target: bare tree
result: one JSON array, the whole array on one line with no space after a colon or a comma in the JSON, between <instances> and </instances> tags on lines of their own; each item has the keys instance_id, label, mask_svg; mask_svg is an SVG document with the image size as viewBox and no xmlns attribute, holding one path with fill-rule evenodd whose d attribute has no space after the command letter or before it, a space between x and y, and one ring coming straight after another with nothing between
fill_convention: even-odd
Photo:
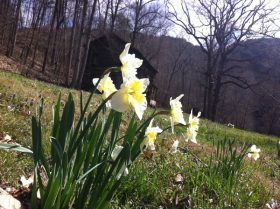
<instances>
[{"instance_id":1,"label":"bare tree","mask_svg":"<svg viewBox=\"0 0 280 209\"><path fill-rule=\"evenodd\" d=\"M20 17L21 9L22 0L17 0L16 9L15 13L14 22L12 28L11 32L10 30L10 35L9 37L7 49L6 54L9 57L13 55L15 47L17 35L18 30L19 22Z\"/></svg>"},{"instance_id":2,"label":"bare tree","mask_svg":"<svg viewBox=\"0 0 280 209\"><path fill-rule=\"evenodd\" d=\"M161 5L160 3L153 0L146 1L142 0L136 0L131 2L128 6L129 10L128 11L129 16L131 20L130 23L131 27L130 25L132 31L130 37L132 47L133 45L134 47L138 34L142 33L146 30L147 31L150 29L157 29L157 32L153 31L153 35L156 35L156 33L164 28L164 22L161 20L165 20L162 16L163 12L162 11Z\"/></svg>"},{"instance_id":3,"label":"bare tree","mask_svg":"<svg viewBox=\"0 0 280 209\"><path fill-rule=\"evenodd\" d=\"M115 28L115 24L118 13L122 8L120 8L122 1L123 0L109 0L108 4L110 1L110 9L111 13L110 17L111 17L110 21L111 21L110 27L110 31L113 32Z\"/></svg>"},{"instance_id":4,"label":"bare tree","mask_svg":"<svg viewBox=\"0 0 280 209\"><path fill-rule=\"evenodd\" d=\"M86 33L85 41L84 54L82 61L81 67L79 71L78 77L76 85L76 87L80 88L81 86L82 81L84 74L86 66L87 59L89 48L90 43L91 39L91 34L92 30L93 20L95 13L96 8L97 0L94 0L92 7L92 11L91 12L90 17L87 28Z\"/></svg>"},{"instance_id":5,"label":"bare tree","mask_svg":"<svg viewBox=\"0 0 280 209\"><path fill-rule=\"evenodd\" d=\"M71 70L72 64L73 51L74 42L76 34L76 30L77 24L79 3L81 1L77 0L75 2L75 4L74 15L72 23L71 33L70 40L69 48L68 59L66 69L66 80L65 82L68 87L69 84L69 78Z\"/></svg>"},{"instance_id":6,"label":"bare tree","mask_svg":"<svg viewBox=\"0 0 280 209\"><path fill-rule=\"evenodd\" d=\"M72 80L71 86L74 87L78 88L80 87L83 76L85 70L87 57L89 46L92 28L93 21L96 7L97 1L98 0L94 0L92 4L92 8L90 14L89 20L87 25L88 26L84 27L85 21L86 9L87 5L83 5L85 6L83 12L82 25L84 29L86 28L85 32L84 30L85 36L83 51L81 46L83 33L81 32L79 36L78 52L76 56L77 56L77 62L76 67Z\"/></svg>"},{"instance_id":7,"label":"bare tree","mask_svg":"<svg viewBox=\"0 0 280 209\"><path fill-rule=\"evenodd\" d=\"M205 116L215 121L217 107L220 97L221 89L226 85L234 85L244 89L251 88L252 85L244 78L236 74L237 67L231 64L229 58L236 48L249 38L260 34L264 35L269 33L267 25L275 8L269 8L266 0L252 1L254 0L229 0L225 1L213 0L200 0L189 2L181 0L181 16L176 7L168 0L167 0L166 5L168 12L168 19L175 24L179 26L198 43L201 49L206 56L205 79L206 86L205 87L203 111Z\"/></svg>"}]
</instances>

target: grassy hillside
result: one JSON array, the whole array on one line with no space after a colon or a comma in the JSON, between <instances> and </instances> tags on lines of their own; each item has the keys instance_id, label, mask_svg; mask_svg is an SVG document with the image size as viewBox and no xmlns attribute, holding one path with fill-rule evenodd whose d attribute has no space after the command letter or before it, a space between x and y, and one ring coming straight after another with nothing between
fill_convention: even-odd
<instances>
[{"instance_id":1,"label":"grassy hillside","mask_svg":"<svg viewBox=\"0 0 280 209\"><path fill-rule=\"evenodd\" d=\"M277 156L277 145L279 138L254 133L232 128L206 120L202 120L198 136L198 144L184 142L184 129L176 128L177 135L173 135L169 132L165 132L156 143L157 152L150 156L141 156L138 160L130 169L130 174L125 178L123 183L112 203L112 208L160 208L183 208L191 205L196 208L262 208L273 198L280 201L280 160ZM59 94L65 99L69 92L73 92L74 98L77 102L81 93L75 91L37 81L27 79L19 75L0 71L0 143L6 134L10 135L13 141L28 147L31 147L31 115L35 115L39 100L43 96L45 103L45 107L43 120L45 141L45 149L48 150L49 142L48 138L53 106ZM27 156L13 152L0 151L0 186L7 185L18 187L18 181L21 175L28 176L32 171L32 160ZM257 161L251 160L246 157L244 165L240 169L240 175L233 179L235 185L230 188L228 175L231 165L220 164L216 162L226 162L230 154L227 144L218 151L218 143L226 140L233 140L236 148L236 156L241 150L241 146L245 143L249 145L256 144L261 150L261 158ZM175 139L180 139L179 152L173 154L169 152L170 147ZM163 127L169 123L168 116L157 122L159 126ZM91 105L92 110L100 100L100 96L96 95ZM222 151L228 154L221 156Z\"/></svg>"}]
</instances>

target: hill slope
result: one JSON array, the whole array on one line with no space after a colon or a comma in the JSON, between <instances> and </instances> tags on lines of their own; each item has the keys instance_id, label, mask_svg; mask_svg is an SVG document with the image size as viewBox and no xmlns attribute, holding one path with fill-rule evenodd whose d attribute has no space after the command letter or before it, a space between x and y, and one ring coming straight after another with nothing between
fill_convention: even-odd
<instances>
[{"instance_id":1,"label":"hill slope","mask_svg":"<svg viewBox=\"0 0 280 209\"><path fill-rule=\"evenodd\" d=\"M225 125L215 123L205 120L201 120L201 125L199 130L198 139L199 144L184 143L183 129L177 127L177 136L167 132L162 135L161 140L156 141L157 151L154 156L147 159L142 157L131 167L129 176L125 178L121 188L114 199L112 207L118 207L131 208L140 207L157 208L161 205L169 208L174 206L181 208L191 201L194 206L207 206L216 208L223 207L224 201L230 201L229 205L235 208L261 208L272 198L280 200L280 173L279 169L280 160L277 156L276 148L279 138L267 136L234 128L230 128ZM0 71L0 143L6 134L12 136L12 141L27 146L31 146L31 115L35 114L40 96L45 98L45 107L43 119L46 149L48 149L48 136L51 120L52 106L55 102L59 93L65 98L70 91L74 94L75 101L79 100L79 92L44 83L34 80L30 80L16 74ZM261 148L261 159L255 162L245 159L245 165L242 170L242 174L236 185L239 195L233 194L228 194L220 175L209 174L212 168L211 159L216 153L216 143L224 138L233 139L238 147L244 143L255 144ZM19 186L17 182L21 175L27 176L32 172L32 159L17 153L0 151L0 186L8 185ZM180 152L171 155L168 150L175 139L180 139ZM179 174L183 176L182 188L179 188L173 179ZM163 126L169 123L167 118L157 122L159 126ZM97 99L92 104L92 109L94 109Z\"/></svg>"}]
</instances>

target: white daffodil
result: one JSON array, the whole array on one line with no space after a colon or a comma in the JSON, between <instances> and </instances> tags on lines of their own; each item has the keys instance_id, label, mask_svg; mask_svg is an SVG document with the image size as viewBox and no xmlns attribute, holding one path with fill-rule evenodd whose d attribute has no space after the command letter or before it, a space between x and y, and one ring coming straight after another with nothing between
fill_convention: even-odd
<instances>
[{"instance_id":1,"label":"white daffodil","mask_svg":"<svg viewBox=\"0 0 280 209\"><path fill-rule=\"evenodd\" d=\"M201 114L201 112L199 112L197 116L193 116L192 110L189 117L189 127L187 128L186 137L186 143L189 140L193 142L193 143L197 143L197 140L196 139L199 127L199 118Z\"/></svg>"},{"instance_id":2,"label":"white daffodil","mask_svg":"<svg viewBox=\"0 0 280 209\"><path fill-rule=\"evenodd\" d=\"M101 93L102 91L102 98L105 99L109 97L109 96L117 90L112 80L109 76L109 73L108 73L101 79L97 87L97 88ZM94 78L93 80L93 84L96 85L99 79L100 78ZM106 104L107 107L110 107L111 105L109 100Z\"/></svg>"},{"instance_id":3,"label":"white daffodil","mask_svg":"<svg viewBox=\"0 0 280 209\"><path fill-rule=\"evenodd\" d=\"M131 44L129 43L128 42L125 46L125 48L122 53L121 53L119 57L122 64L121 70L124 82L130 79L131 78L135 78L137 73L137 68L139 68L142 64L143 62L144 61L135 57L135 54L129 54L129 49Z\"/></svg>"},{"instance_id":4,"label":"white daffodil","mask_svg":"<svg viewBox=\"0 0 280 209\"><path fill-rule=\"evenodd\" d=\"M201 112L199 112L197 116L193 116L192 109L189 117L189 128L196 130L198 130L199 126L199 118L201 114Z\"/></svg>"},{"instance_id":5,"label":"white daffodil","mask_svg":"<svg viewBox=\"0 0 280 209\"><path fill-rule=\"evenodd\" d=\"M192 128L188 127L187 130L186 134L186 138L185 141L188 142L188 140L189 140L194 143L197 143L196 136L197 138L197 130L196 130Z\"/></svg>"},{"instance_id":6,"label":"white daffodil","mask_svg":"<svg viewBox=\"0 0 280 209\"><path fill-rule=\"evenodd\" d=\"M33 178L29 177L31 178L26 179L25 176L21 176L20 181L23 187L28 188L33 184Z\"/></svg>"},{"instance_id":7,"label":"white daffodil","mask_svg":"<svg viewBox=\"0 0 280 209\"><path fill-rule=\"evenodd\" d=\"M111 154L111 157L113 161L115 161L122 150L123 148L123 146L116 146L113 150Z\"/></svg>"},{"instance_id":8,"label":"white daffodil","mask_svg":"<svg viewBox=\"0 0 280 209\"><path fill-rule=\"evenodd\" d=\"M111 101L112 107L115 111L122 112L126 111L131 105L133 107L139 119L141 120L144 112L146 110L147 106L146 94L144 94L148 85L149 85L149 79L141 79L135 78L130 80L123 83L120 90L117 91L113 96Z\"/></svg>"},{"instance_id":9,"label":"white daffodil","mask_svg":"<svg viewBox=\"0 0 280 209\"><path fill-rule=\"evenodd\" d=\"M171 123L172 133L174 133L174 123L179 123L185 125L186 125L186 123L183 116L182 105L180 101L179 101L184 95L182 94L176 98L173 101L171 97L170 99L170 103L171 109L170 114L171 112L171 118L170 116Z\"/></svg>"},{"instance_id":10,"label":"white daffodil","mask_svg":"<svg viewBox=\"0 0 280 209\"><path fill-rule=\"evenodd\" d=\"M178 150L179 140L175 140L171 147L170 152L172 153L176 153Z\"/></svg>"},{"instance_id":11,"label":"white daffodil","mask_svg":"<svg viewBox=\"0 0 280 209\"><path fill-rule=\"evenodd\" d=\"M161 131L163 130L158 127L152 127L153 119L152 119L147 129L146 128L145 137L143 141L140 146L141 151L143 151L143 148L151 150L155 150L155 146L154 143L156 139L157 135L157 134L163 132Z\"/></svg>"},{"instance_id":12,"label":"white daffodil","mask_svg":"<svg viewBox=\"0 0 280 209\"><path fill-rule=\"evenodd\" d=\"M260 156L259 152L260 154L260 149L255 146L257 145L252 145L248 154L248 157L251 158L251 157L255 160L257 160Z\"/></svg>"}]
</instances>

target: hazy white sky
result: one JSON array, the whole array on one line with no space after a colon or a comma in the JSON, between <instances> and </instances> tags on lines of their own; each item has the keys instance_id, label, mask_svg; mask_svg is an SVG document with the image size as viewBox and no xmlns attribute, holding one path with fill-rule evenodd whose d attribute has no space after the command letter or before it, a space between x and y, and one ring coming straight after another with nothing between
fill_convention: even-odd
<instances>
[{"instance_id":1,"label":"hazy white sky","mask_svg":"<svg viewBox=\"0 0 280 209\"><path fill-rule=\"evenodd\" d=\"M170 29L169 35L173 36L177 36L182 37L191 42L194 44L197 44L194 38L191 37L187 35L186 34L182 28L178 26L174 26L174 27L171 31ZM181 7L181 0L170 0L174 6L174 9L175 7L177 13L182 17L179 18L183 21L185 17L184 16ZM275 6L280 5L280 0L267 0L267 7L270 8L277 7ZM273 16L272 17L274 20L275 18L275 22L279 27L280 25L280 11L278 7L278 11L275 11ZM193 17L192 22L193 20L194 25L199 26L200 24L199 20L193 11ZM260 0L254 0L253 4L251 5L252 7L256 5L259 1ZM196 1L194 0L185 0L190 3L188 4L191 5ZM207 28L201 28L201 30L203 33L207 33ZM280 32L276 32L276 37L279 37L280 39ZM276 29L276 27L270 26L274 29Z\"/></svg>"}]
</instances>

